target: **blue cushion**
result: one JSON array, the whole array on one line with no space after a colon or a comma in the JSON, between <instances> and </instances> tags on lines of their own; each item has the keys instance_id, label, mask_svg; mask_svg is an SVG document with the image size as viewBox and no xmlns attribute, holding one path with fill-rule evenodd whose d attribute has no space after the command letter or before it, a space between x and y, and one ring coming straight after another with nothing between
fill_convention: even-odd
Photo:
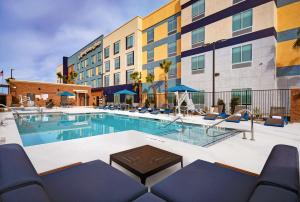
<instances>
[{"instance_id":1,"label":"blue cushion","mask_svg":"<svg viewBox=\"0 0 300 202\"><path fill-rule=\"evenodd\" d=\"M2 193L17 186L30 183L35 183L42 184L41 178L40 178L28 157L23 149L20 145L13 144L0 145L0 193Z\"/></svg>"},{"instance_id":2,"label":"blue cushion","mask_svg":"<svg viewBox=\"0 0 300 202\"><path fill-rule=\"evenodd\" d=\"M198 160L171 175L151 188L151 192L163 199L167 201L179 202L194 201L247 201L249 198L256 184L257 177L251 176L225 168L219 166L215 164L200 160Z\"/></svg>"},{"instance_id":3,"label":"blue cushion","mask_svg":"<svg viewBox=\"0 0 300 202\"><path fill-rule=\"evenodd\" d=\"M148 193L145 194L139 197L138 199L134 200L134 202L166 202L166 201L153 194L148 192Z\"/></svg>"},{"instance_id":4,"label":"blue cushion","mask_svg":"<svg viewBox=\"0 0 300 202\"><path fill-rule=\"evenodd\" d=\"M288 190L272 186L261 185L256 188L249 201L250 202L298 202L298 196L294 192L288 191Z\"/></svg>"},{"instance_id":5,"label":"blue cushion","mask_svg":"<svg viewBox=\"0 0 300 202\"><path fill-rule=\"evenodd\" d=\"M87 201L91 202L106 201L114 201L118 202L127 201L131 201L137 198L147 192L147 188L138 182L129 177L118 170L99 160L86 163L64 170L51 174L42 177L46 191L55 202L60 202Z\"/></svg>"},{"instance_id":6,"label":"blue cushion","mask_svg":"<svg viewBox=\"0 0 300 202\"><path fill-rule=\"evenodd\" d=\"M29 185L12 190L4 193L0 195L0 201L3 202L49 202L51 201L48 196L46 192L44 191L42 187L36 184L31 184L33 185Z\"/></svg>"},{"instance_id":7,"label":"blue cushion","mask_svg":"<svg viewBox=\"0 0 300 202\"><path fill-rule=\"evenodd\" d=\"M298 193L299 185L299 160L298 151L296 147L285 145L277 145L273 147L273 148L265 164L258 181L259 184L270 184L274 186L282 187L295 192Z\"/></svg>"}]
</instances>

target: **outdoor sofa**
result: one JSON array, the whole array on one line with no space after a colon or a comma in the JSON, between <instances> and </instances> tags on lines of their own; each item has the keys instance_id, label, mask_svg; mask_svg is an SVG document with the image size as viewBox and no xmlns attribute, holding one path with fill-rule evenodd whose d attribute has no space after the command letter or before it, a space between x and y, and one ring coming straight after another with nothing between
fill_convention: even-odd
<instances>
[{"instance_id":1,"label":"outdoor sofa","mask_svg":"<svg viewBox=\"0 0 300 202\"><path fill-rule=\"evenodd\" d=\"M296 147L285 145L277 145L272 150L268 158L260 175L257 175L220 164L212 163L201 160L197 160L158 183L151 188L151 192L161 198L167 201L178 202L194 201L225 202L244 202L248 201L253 202L297 202L299 199L299 160L298 151Z\"/></svg>"},{"instance_id":2,"label":"outdoor sofa","mask_svg":"<svg viewBox=\"0 0 300 202\"><path fill-rule=\"evenodd\" d=\"M52 201L57 202L87 202L109 201L118 202L133 201L142 195L147 192L147 188L116 169L99 160L84 163L40 176L37 173L25 152L21 146L16 144L0 145L0 202L48 202Z\"/></svg>"}]
</instances>

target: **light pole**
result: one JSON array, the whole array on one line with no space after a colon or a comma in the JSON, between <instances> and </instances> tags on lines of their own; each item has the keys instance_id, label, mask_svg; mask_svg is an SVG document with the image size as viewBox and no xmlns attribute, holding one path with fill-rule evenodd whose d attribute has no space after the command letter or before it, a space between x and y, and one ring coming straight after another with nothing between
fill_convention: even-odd
<instances>
[{"instance_id":1,"label":"light pole","mask_svg":"<svg viewBox=\"0 0 300 202\"><path fill-rule=\"evenodd\" d=\"M215 58L216 58L215 56L216 44L223 42L224 42L228 39L223 39L210 43L204 44L204 46L212 46L213 50L213 54L212 71L212 106L215 106L215 77L219 75L218 73L215 73Z\"/></svg>"},{"instance_id":2,"label":"light pole","mask_svg":"<svg viewBox=\"0 0 300 202\"><path fill-rule=\"evenodd\" d=\"M10 68L10 76L11 74L10 78L13 79L13 75L12 72L16 69Z\"/></svg>"}]
</instances>

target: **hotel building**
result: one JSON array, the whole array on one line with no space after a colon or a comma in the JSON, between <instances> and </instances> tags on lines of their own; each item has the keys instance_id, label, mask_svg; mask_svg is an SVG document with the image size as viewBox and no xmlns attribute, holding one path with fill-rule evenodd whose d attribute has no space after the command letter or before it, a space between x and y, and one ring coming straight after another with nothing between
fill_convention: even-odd
<instances>
[{"instance_id":1,"label":"hotel building","mask_svg":"<svg viewBox=\"0 0 300 202\"><path fill-rule=\"evenodd\" d=\"M113 101L113 92L124 89L133 90L130 74L136 71L141 73L144 93L151 93L150 85L146 81L146 76L153 73L159 92L163 92L164 88L164 73L159 64L164 60L172 61L172 65L168 74L168 86L170 87L180 84L189 86L201 91L209 92L213 91L213 78L215 82L215 91L249 90L247 89L257 90L290 88L294 86L300 86L300 62L299 51L293 48L293 44L297 36L297 30L300 26L300 0L295 0L210 0L173 0L145 17L136 17L105 36L102 35L70 57L63 57L63 75L69 75L73 71L79 73L75 83L92 86L93 96L97 96L94 100L107 95L109 100Z\"/></svg>"}]
</instances>

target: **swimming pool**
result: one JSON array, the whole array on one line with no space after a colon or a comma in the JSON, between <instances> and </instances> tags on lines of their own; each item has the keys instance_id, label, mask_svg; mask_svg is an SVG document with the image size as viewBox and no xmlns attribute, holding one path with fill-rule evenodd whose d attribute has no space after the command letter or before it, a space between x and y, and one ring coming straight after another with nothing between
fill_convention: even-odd
<instances>
[{"instance_id":1,"label":"swimming pool","mask_svg":"<svg viewBox=\"0 0 300 202\"><path fill-rule=\"evenodd\" d=\"M29 146L61 141L65 141L73 139L81 138L112 133L131 130L141 131L146 133L171 139L188 143L200 146L207 146L232 135L235 131L232 129L211 129L209 133L216 137L211 137L206 135L204 126L200 125L189 124L176 122L166 126L170 122L159 120L135 117L105 113L99 114L77 114L73 115L61 114L25 115L21 115L16 119L16 123L24 146Z\"/></svg>"}]
</instances>

